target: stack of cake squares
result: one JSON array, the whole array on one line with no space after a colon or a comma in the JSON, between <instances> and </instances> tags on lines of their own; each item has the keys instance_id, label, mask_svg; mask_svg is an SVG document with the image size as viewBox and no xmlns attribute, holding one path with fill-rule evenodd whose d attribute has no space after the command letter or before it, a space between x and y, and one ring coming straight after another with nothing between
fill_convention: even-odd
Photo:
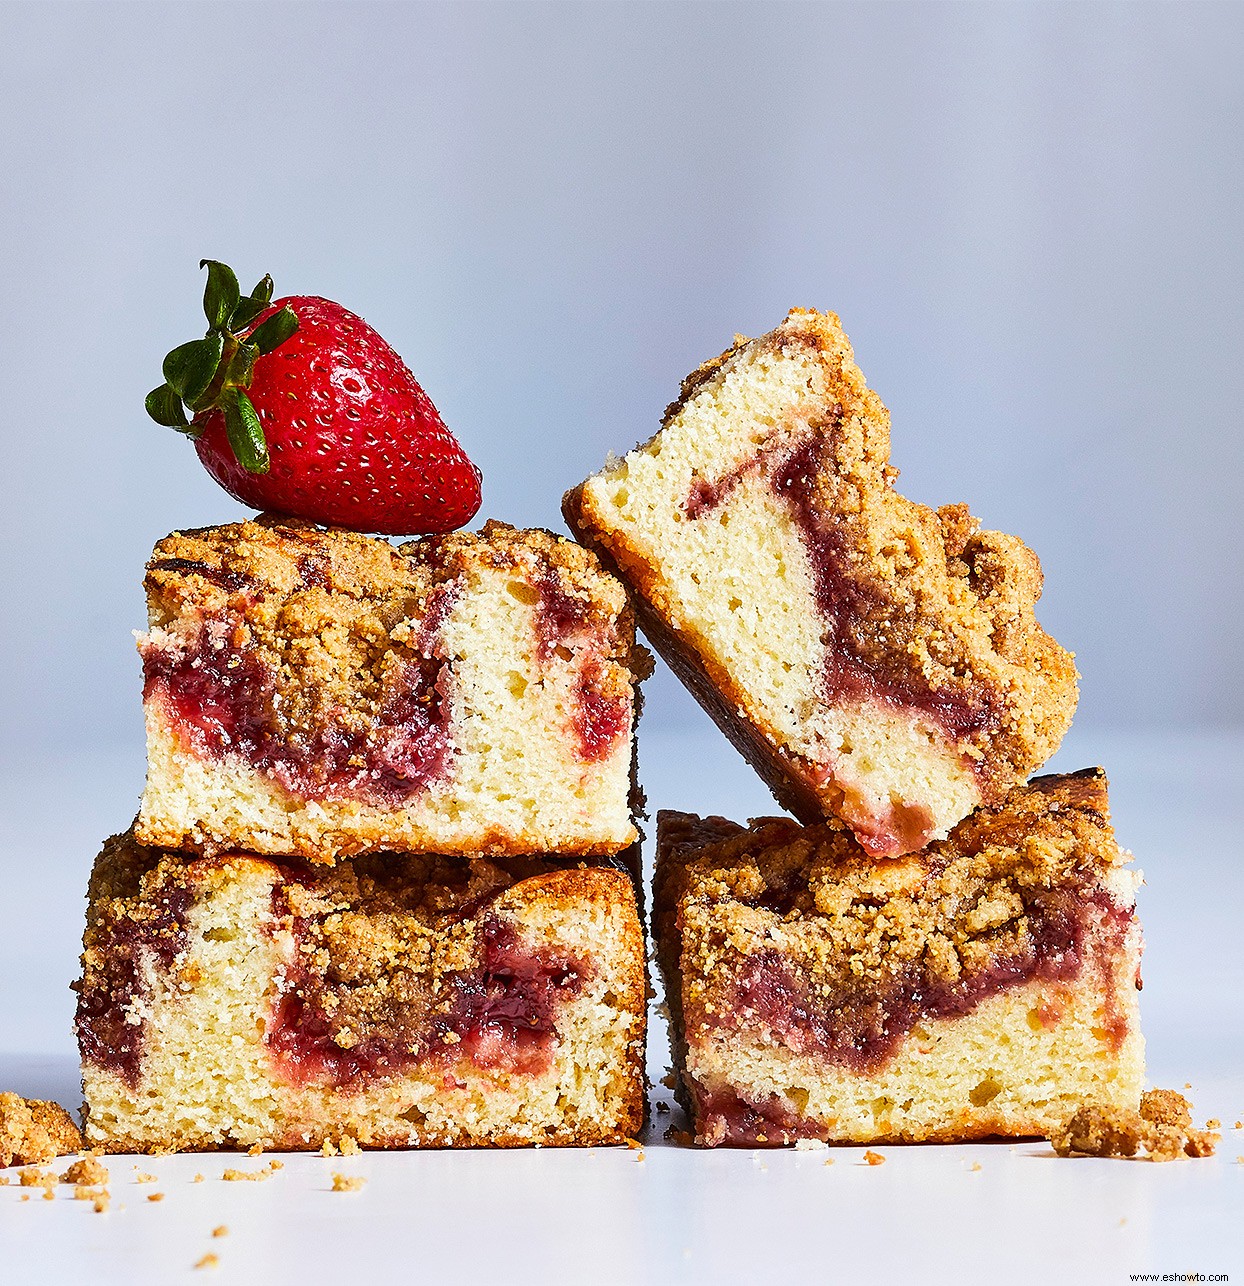
<instances>
[{"instance_id":1,"label":"stack of cake squares","mask_svg":"<svg viewBox=\"0 0 1244 1286\"><path fill-rule=\"evenodd\" d=\"M640 916L634 729L648 656L635 642L635 620L792 816L739 821L669 811L658 816L652 920L682 1098L700 1145L910 1141L1052 1134L1083 1106L1135 1112L1143 1084L1136 874L1113 837L1102 770L1036 777L1069 728L1077 696L1074 660L1035 620L1043 580L1037 559L1016 537L982 529L964 504L928 509L896 491L886 409L864 381L836 316L795 309L773 333L735 345L688 376L656 436L566 495L562 511L580 543L502 525L402 544L273 517L171 536L157 546L146 575L150 628L141 637L149 772L136 824L106 843L92 873L78 1012L89 1144L113 1150L249 1147L594 1144L633 1138L644 1120L645 955Z\"/></svg>"},{"instance_id":2,"label":"stack of cake squares","mask_svg":"<svg viewBox=\"0 0 1244 1286\"><path fill-rule=\"evenodd\" d=\"M982 529L964 504L931 509L896 492L886 408L866 385L836 316L795 309L773 333L735 345L688 376L656 436L566 495L563 510L571 530L629 586L642 630L794 817L738 822L666 812L658 820L653 926L671 1022L679 1090L701 1145L942 1140L1051 1134L1084 1104L1135 1113L1141 1098L1144 1053L1137 1008L1141 935L1134 908L1138 881L1109 826L1106 779L1100 770L1032 778L1058 747L1075 711L1077 678L1072 658L1034 619L1043 580L1037 559L1016 537Z\"/></svg>"},{"instance_id":3,"label":"stack of cake squares","mask_svg":"<svg viewBox=\"0 0 1244 1286\"><path fill-rule=\"evenodd\" d=\"M351 532L264 518L170 536L157 546L145 577L151 625L141 637L149 771L137 822L105 843L92 871L77 1018L89 1145L112 1151L360 1146L579 1144L619 1142L637 1133L644 1114L645 955L636 894L638 835L633 818L636 682L645 665L624 590L583 547L548 534L489 523L481 533L425 538L400 546Z\"/></svg>"}]
</instances>

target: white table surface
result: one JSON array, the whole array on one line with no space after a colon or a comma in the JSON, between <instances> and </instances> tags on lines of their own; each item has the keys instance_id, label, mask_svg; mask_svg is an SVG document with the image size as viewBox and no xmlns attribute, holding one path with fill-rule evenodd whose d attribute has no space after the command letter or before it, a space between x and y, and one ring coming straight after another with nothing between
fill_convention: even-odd
<instances>
[{"instance_id":1,"label":"white table surface","mask_svg":"<svg viewBox=\"0 0 1244 1286\"><path fill-rule=\"evenodd\" d=\"M1152 1084L1190 1089L1198 1118L1221 1117L1225 1130L1217 1158L1172 1163L1056 1158L1044 1143L884 1147L885 1165L865 1166L862 1147L812 1152L694 1151L661 1137L679 1113L655 1113L644 1150L378 1153L340 1160L287 1154L283 1169L265 1183L222 1182L224 1167L260 1168L264 1161L222 1154L110 1159L112 1210L100 1215L62 1190L49 1202L0 1187L0 1282L494 1282L499 1283L768 1282L786 1275L799 1282L1128 1282L1133 1273L1227 1275L1244 1282L1244 1131L1231 1128L1244 1114L1244 736L1169 737L1099 736L1076 728L1053 766L1066 769L1102 762L1111 776L1115 827L1148 877L1140 902L1147 940L1143 1009ZM141 786L141 747L11 764L0 782L0 1087L77 1106L79 1096L70 1023L86 874L101 837L128 824ZM748 815L774 811L768 795L724 742L706 725L681 733L650 731L642 737L640 762L651 805ZM666 1104L664 1031L655 1021L649 1038L655 1100ZM330 1192L333 1171L365 1176L359 1193ZM160 1181L144 1187L133 1180L135 1160ZM192 1266L210 1250L220 1263L197 1273Z\"/></svg>"}]
</instances>

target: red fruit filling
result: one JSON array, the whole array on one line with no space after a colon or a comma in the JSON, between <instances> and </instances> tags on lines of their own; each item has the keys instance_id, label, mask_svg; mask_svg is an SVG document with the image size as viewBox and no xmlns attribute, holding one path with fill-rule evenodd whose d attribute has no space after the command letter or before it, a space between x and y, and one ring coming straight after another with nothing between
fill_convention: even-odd
<instances>
[{"instance_id":1,"label":"red fruit filling","mask_svg":"<svg viewBox=\"0 0 1244 1286\"><path fill-rule=\"evenodd\" d=\"M309 728L289 726L282 718L280 693L271 664L253 648L233 641L239 631L227 617L205 621L194 646L184 648L144 647L144 701L158 702L197 756L208 758L239 757L256 771L273 777L292 794L313 800L352 799L397 808L432 784L447 778L453 751L449 667L432 655L434 648L425 636L435 633L449 608L438 599L420 633L420 656L410 660L386 683L374 719L352 725L326 721Z\"/></svg>"},{"instance_id":2,"label":"red fruit filling","mask_svg":"<svg viewBox=\"0 0 1244 1286\"><path fill-rule=\"evenodd\" d=\"M955 742L998 727L1001 714L999 696L986 688L933 687L917 669L905 667L900 652L884 647L884 665L875 657L877 633L893 618L893 606L872 586L854 579L842 520L818 502L815 483L830 445L818 435L792 446L788 443L766 447L716 482L696 478L683 510L692 521L710 514L727 499L741 480L753 472L763 475L776 496L787 505L799 531L812 568L816 610L824 622L826 642L822 689L827 701L868 701L891 707L916 709Z\"/></svg>"},{"instance_id":3,"label":"red fruit filling","mask_svg":"<svg viewBox=\"0 0 1244 1286\"><path fill-rule=\"evenodd\" d=\"M630 701L626 693L610 694L602 688L602 665L594 658L584 664L577 679L575 689L576 698L572 722L577 741L579 757L586 762L600 762L609 756L620 738L626 734L630 723Z\"/></svg>"},{"instance_id":4,"label":"red fruit filling","mask_svg":"<svg viewBox=\"0 0 1244 1286\"><path fill-rule=\"evenodd\" d=\"M710 1091L698 1084L693 1084L692 1094L698 1142L707 1146L778 1146L791 1144L802 1138L824 1138L826 1131L822 1125L799 1117L790 1111L783 1100L775 1095L762 1104L752 1101L727 1088Z\"/></svg>"},{"instance_id":5,"label":"red fruit filling","mask_svg":"<svg viewBox=\"0 0 1244 1286\"><path fill-rule=\"evenodd\" d=\"M286 974L265 1037L277 1075L289 1083L355 1087L375 1078L397 1075L422 1064L439 1061L445 1066L446 1085L455 1085L451 1070L465 1056L481 1069L535 1075L549 1068L557 1039L556 1017L560 1004L581 990L585 966L574 960L523 946L511 925L487 916L478 933L479 963L475 968L451 975L435 1000L392 1001L383 1014L370 1015L366 1031L343 1048L332 1016L349 985L333 980L331 963L327 974L309 971L300 952ZM274 890L274 911L279 919L287 913L280 887ZM295 918L295 938L302 941L309 926Z\"/></svg>"},{"instance_id":6,"label":"red fruit filling","mask_svg":"<svg viewBox=\"0 0 1244 1286\"><path fill-rule=\"evenodd\" d=\"M123 918L106 924L90 946L94 966L88 972L89 980L75 985L78 995L75 1024L82 1060L118 1076L132 1090L138 1087L147 1020L129 1021L129 1012L135 1001L141 1001L148 993L148 968L168 970L187 945L186 918L194 897L188 887L168 887L157 906L147 909L145 919Z\"/></svg>"},{"instance_id":7,"label":"red fruit filling","mask_svg":"<svg viewBox=\"0 0 1244 1286\"><path fill-rule=\"evenodd\" d=\"M607 693L603 687L604 671L601 656L615 641L611 623L608 637L601 637L600 629L590 629L591 604L564 591L560 578L550 568L539 578L536 623L538 656L546 663L559 648L573 643L580 654L571 721L579 758L586 763L598 763L608 757L630 726L631 707L629 693Z\"/></svg>"},{"instance_id":8,"label":"red fruit filling","mask_svg":"<svg viewBox=\"0 0 1244 1286\"><path fill-rule=\"evenodd\" d=\"M952 983L930 971L923 960L906 966L876 984L850 977L837 990L818 981L814 987L774 948L748 955L728 988L727 998L710 1019L689 1019L689 1028L704 1020L733 1031L760 1029L799 1055L814 1055L863 1077L877 1073L886 1065L915 1026L925 1020L962 1017L987 998L1033 981L1064 983L1077 979L1088 966L1100 973L1107 1002L1106 1035L1116 1053L1127 1033L1127 1020L1113 1002L1112 969L1134 917L1098 890L1077 891L1063 888L1043 891L1024 907L1030 931L1014 953L995 956L986 968L965 971Z\"/></svg>"}]
</instances>

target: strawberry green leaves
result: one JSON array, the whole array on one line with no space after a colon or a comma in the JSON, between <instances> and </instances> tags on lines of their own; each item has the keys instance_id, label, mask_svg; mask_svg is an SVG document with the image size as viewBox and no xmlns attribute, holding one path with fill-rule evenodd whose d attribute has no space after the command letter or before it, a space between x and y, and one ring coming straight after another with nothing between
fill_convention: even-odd
<instances>
[{"instance_id":1,"label":"strawberry green leaves","mask_svg":"<svg viewBox=\"0 0 1244 1286\"><path fill-rule=\"evenodd\" d=\"M223 335L219 331L211 332L203 339L181 345L167 355L163 364L163 373L167 384L180 398L194 409L198 409L195 404L204 396L216 375L222 358L224 342Z\"/></svg>"},{"instance_id":2,"label":"strawberry green leaves","mask_svg":"<svg viewBox=\"0 0 1244 1286\"><path fill-rule=\"evenodd\" d=\"M189 431L191 427L185 413L181 399L171 386L165 383L147 395L145 406L148 414L155 422L163 426Z\"/></svg>"},{"instance_id":3,"label":"strawberry green leaves","mask_svg":"<svg viewBox=\"0 0 1244 1286\"><path fill-rule=\"evenodd\" d=\"M275 350L298 330L298 320L291 308L284 306L249 331L245 330L270 306L274 281L266 273L248 296L242 296L236 275L226 264L205 258L199 263L208 273L202 304L208 325L205 338L184 343L168 353L163 362L164 383L147 395L145 405L148 415L157 423L198 439L201 429L187 413L193 416L218 407L225 417L229 444L238 462L249 473L263 474L269 470L269 456L260 420L245 390L251 386L256 359Z\"/></svg>"},{"instance_id":4,"label":"strawberry green leaves","mask_svg":"<svg viewBox=\"0 0 1244 1286\"><path fill-rule=\"evenodd\" d=\"M205 259L200 261L200 268L207 267L208 277L204 295L204 310L210 330L222 330L229 321L240 300L240 288L236 276L228 266L220 262Z\"/></svg>"},{"instance_id":5,"label":"strawberry green leaves","mask_svg":"<svg viewBox=\"0 0 1244 1286\"><path fill-rule=\"evenodd\" d=\"M237 460L251 474L265 474L269 471L270 463L268 451L259 417L247 394L238 388L231 388L225 396L222 405L229 444Z\"/></svg>"},{"instance_id":6,"label":"strawberry green leaves","mask_svg":"<svg viewBox=\"0 0 1244 1286\"><path fill-rule=\"evenodd\" d=\"M288 305L270 316L250 333L249 341L255 345L261 354L267 354L291 337L298 330L298 321L292 309Z\"/></svg>"}]
</instances>

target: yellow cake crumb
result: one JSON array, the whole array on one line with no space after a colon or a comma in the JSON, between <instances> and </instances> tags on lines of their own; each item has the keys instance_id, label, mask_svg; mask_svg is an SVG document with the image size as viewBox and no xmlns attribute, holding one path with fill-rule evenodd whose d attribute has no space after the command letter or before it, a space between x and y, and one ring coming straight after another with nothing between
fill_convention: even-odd
<instances>
[{"instance_id":1,"label":"yellow cake crumb","mask_svg":"<svg viewBox=\"0 0 1244 1286\"><path fill-rule=\"evenodd\" d=\"M197 1261L194 1265L195 1269L215 1268L219 1263L219 1256L212 1252L208 1252Z\"/></svg>"},{"instance_id":2,"label":"yellow cake crumb","mask_svg":"<svg viewBox=\"0 0 1244 1286\"><path fill-rule=\"evenodd\" d=\"M361 1190L366 1185L366 1179L362 1176L350 1176L336 1172L332 1176L332 1192L353 1192Z\"/></svg>"},{"instance_id":3,"label":"yellow cake crumb","mask_svg":"<svg viewBox=\"0 0 1244 1286\"><path fill-rule=\"evenodd\" d=\"M883 1155L868 1149L864 1154L863 1159L870 1166L877 1166L885 1163L886 1158Z\"/></svg>"}]
</instances>

